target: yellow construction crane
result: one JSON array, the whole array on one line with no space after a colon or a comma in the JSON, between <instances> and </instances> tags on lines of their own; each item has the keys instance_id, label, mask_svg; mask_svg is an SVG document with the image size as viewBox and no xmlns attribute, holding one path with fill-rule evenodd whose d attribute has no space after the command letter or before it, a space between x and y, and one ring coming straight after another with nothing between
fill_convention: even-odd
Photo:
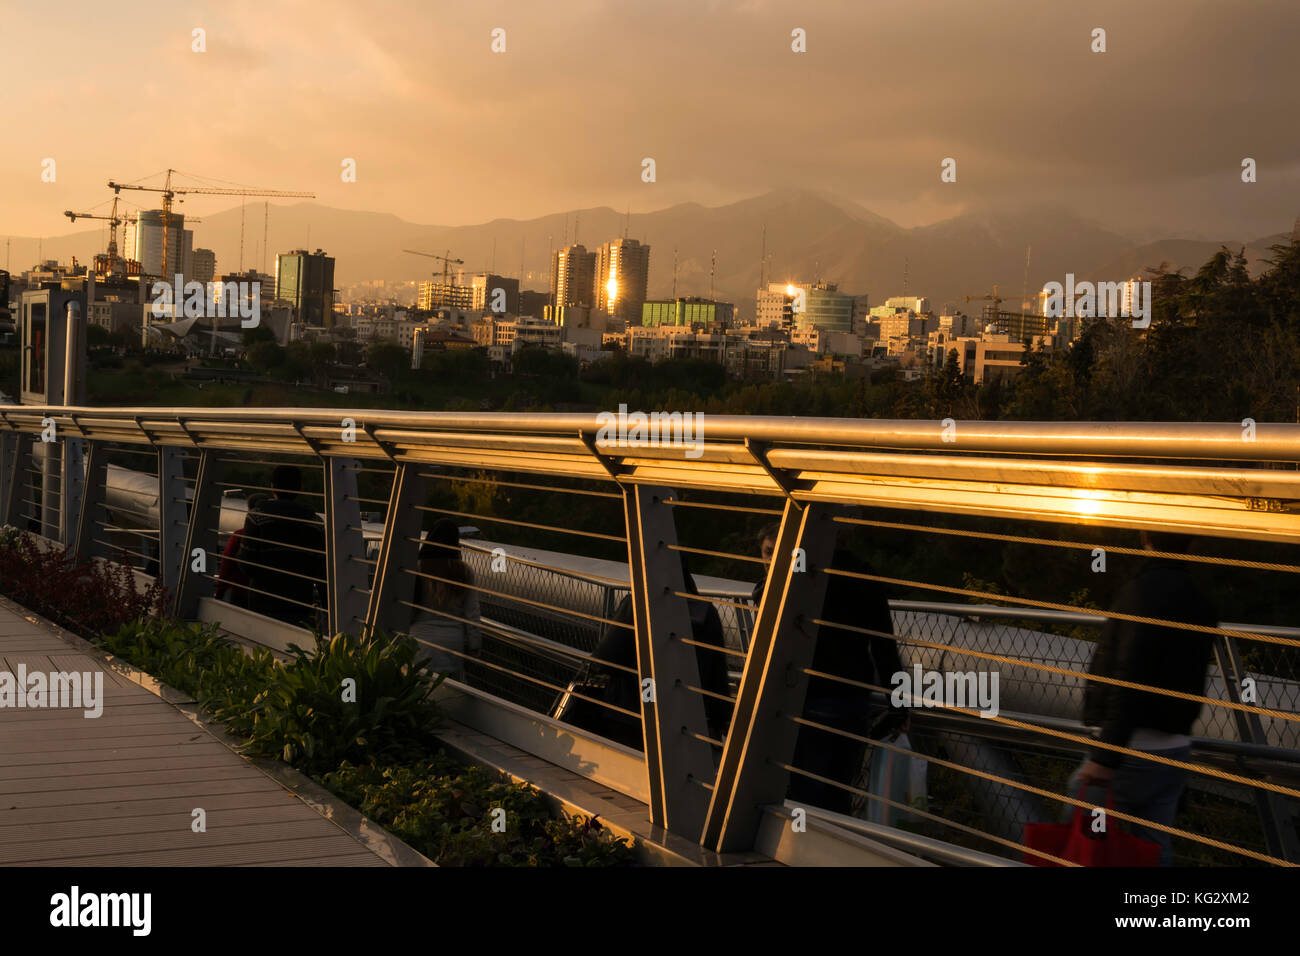
<instances>
[{"instance_id":1,"label":"yellow construction crane","mask_svg":"<svg viewBox=\"0 0 1300 956\"><path fill-rule=\"evenodd\" d=\"M297 191L287 191L250 188L172 187L171 178L175 170L167 169L164 187L146 186L116 183L110 180L107 185L117 194L123 189L158 192L162 194L163 216L163 241L161 271L164 277L168 274L169 226L172 210L172 202L175 196L190 194L294 198L316 198L313 193Z\"/></svg>"},{"instance_id":2,"label":"yellow construction crane","mask_svg":"<svg viewBox=\"0 0 1300 956\"><path fill-rule=\"evenodd\" d=\"M74 224L77 219L96 219L105 220L110 223L110 238L107 251L110 268L118 261L125 259L118 254L117 229L124 221L118 213L119 198L115 194L110 214L106 215L84 212L74 212L66 209L64 213ZM193 217L190 222L200 222L203 220Z\"/></svg>"},{"instance_id":3,"label":"yellow construction crane","mask_svg":"<svg viewBox=\"0 0 1300 956\"><path fill-rule=\"evenodd\" d=\"M444 298L446 294L446 289L449 282L449 270L451 264L455 264L464 265L464 260L458 258L454 259L450 258L450 249L446 250L446 254L441 256L415 250L405 249L403 251L409 253L443 261L443 278L442 295L439 296L438 305L444 304Z\"/></svg>"},{"instance_id":4,"label":"yellow construction crane","mask_svg":"<svg viewBox=\"0 0 1300 956\"><path fill-rule=\"evenodd\" d=\"M108 246L109 268L111 269L118 259L117 228L123 221L118 214L118 198L115 194L110 214L106 216L92 213L78 213L65 209L64 214L74 223L78 218L107 220L110 224L110 240Z\"/></svg>"},{"instance_id":5,"label":"yellow construction crane","mask_svg":"<svg viewBox=\"0 0 1300 956\"><path fill-rule=\"evenodd\" d=\"M403 251L408 253L422 256L442 261L444 263L443 274L443 281L445 286L449 280L449 268L451 264L455 264L464 265L464 260L458 258L454 259L450 258L450 249L446 250L446 254L442 256L414 250L404 249Z\"/></svg>"},{"instance_id":6,"label":"yellow construction crane","mask_svg":"<svg viewBox=\"0 0 1300 956\"><path fill-rule=\"evenodd\" d=\"M997 286L995 283L992 295L965 296L964 300L968 303L972 301L991 301L993 304L993 311L995 314L1000 311L1000 306L1002 302L1013 301L1017 301L1006 297L999 296ZM1030 297L1023 295L1021 301L1021 307L1024 308L1024 303L1032 301Z\"/></svg>"}]
</instances>

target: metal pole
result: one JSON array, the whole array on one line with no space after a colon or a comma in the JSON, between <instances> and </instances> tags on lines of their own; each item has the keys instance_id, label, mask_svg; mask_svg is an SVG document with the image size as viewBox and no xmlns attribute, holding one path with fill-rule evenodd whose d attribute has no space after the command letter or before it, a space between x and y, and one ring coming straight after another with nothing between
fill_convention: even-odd
<instances>
[{"instance_id":1,"label":"metal pole","mask_svg":"<svg viewBox=\"0 0 1300 956\"><path fill-rule=\"evenodd\" d=\"M753 848L764 806L784 803L790 773L780 766L792 760L799 728L790 718L803 712L808 680L804 672L812 663L818 627L810 622L821 612L828 580L823 572L833 557L836 530L829 509L816 503L800 509L787 501L739 690L731 730L725 746L701 842L721 853ZM802 549L805 570L797 571L796 549Z\"/></svg>"},{"instance_id":2,"label":"metal pole","mask_svg":"<svg viewBox=\"0 0 1300 956\"><path fill-rule=\"evenodd\" d=\"M681 642L693 635L687 600L676 595L685 588L680 553L669 549L677 543L672 507L663 502L674 495L670 489L638 486L624 490L625 509L646 763L649 780L651 822L693 840L698 838L708 807L708 793L699 783L707 783L714 773L711 745L695 736L709 733L703 697L688 687L701 687L695 648Z\"/></svg>"},{"instance_id":3,"label":"metal pole","mask_svg":"<svg viewBox=\"0 0 1300 956\"><path fill-rule=\"evenodd\" d=\"M356 634L365 621L367 612L365 551L366 547L358 498L357 473L360 464L357 460L329 457L324 461L324 488L328 626L330 634L348 633Z\"/></svg>"},{"instance_id":4,"label":"metal pole","mask_svg":"<svg viewBox=\"0 0 1300 956\"><path fill-rule=\"evenodd\" d=\"M426 480L419 475L419 465L398 463L395 475L365 621L366 633L407 631L413 610L400 602L413 596L415 579L403 570L417 567L422 525L421 513L414 506L424 504Z\"/></svg>"}]
</instances>

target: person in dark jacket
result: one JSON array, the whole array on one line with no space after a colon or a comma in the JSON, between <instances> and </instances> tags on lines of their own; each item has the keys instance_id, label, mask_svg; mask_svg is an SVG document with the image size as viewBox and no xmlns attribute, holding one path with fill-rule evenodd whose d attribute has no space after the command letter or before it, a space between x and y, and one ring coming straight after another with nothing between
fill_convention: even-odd
<instances>
[{"instance_id":1,"label":"person in dark jacket","mask_svg":"<svg viewBox=\"0 0 1300 956\"><path fill-rule=\"evenodd\" d=\"M1204 696L1213 638L1208 633L1110 618L1093 653L1089 674ZM1203 706L1200 702L1089 680L1085 686L1083 719L1098 741L1185 762L1191 758L1189 733ZM1069 795L1076 798L1081 784L1090 787L1086 799L1104 807L1106 787L1111 790L1117 810L1171 827L1187 780L1185 770L1095 746L1069 781ZM1166 558L1147 558L1117 596L1112 612L1205 626L1218 626L1218 611L1206 588L1196 581L1184 561ZM1191 542L1189 536L1142 531L1142 547L1149 551L1186 553ZM1161 844L1160 865L1169 866L1172 856L1169 834L1134 824L1133 833ZM1062 816L1072 814L1074 807L1066 805Z\"/></svg>"},{"instance_id":2,"label":"person in dark jacket","mask_svg":"<svg viewBox=\"0 0 1300 956\"><path fill-rule=\"evenodd\" d=\"M616 668L592 664L583 678L576 682L575 689L586 695L638 714L635 718L580 698L570 698L560 706L559 718L638 750L644 746L642 723L639 714L641 707L640 680L637 674L637 657L632 598L630 594L619 603L612 619L616 624L606 624L593 658L622 666ZM716 608L710 602L687 599L687 608L691 616L692 640L719 648L725 647L722 625ZM706 647L696 647L696 658L702 688L727 697L731 697L726 654ZM733 706L732 702L702 694L709 736L721 740L728 732ZM682 568L686 593L699 594L683 553Z\"/></svg>"},{"instance_id":3,"label":"person in dark jacket","mask_svg":"<svg viewBox=\"0 0 1300 956\"><path fill-rule=\"evenodd\" d=\"M273 496L247 515L241 536L240 559L249 578L248 609L294 624L309 625L314 621L313 598L318 594L321 607L325 602L325 544L323 524L315 512L297 499L302 486L301 469L290 464L274 468L271 481Z\"/></svg>"},{"instance_id":4,"label":"person in dark jacket","mask_svg":"<svg viewBox=\"0 0 1300 956\"><path fill-rule=\"evenodd\" d=\"M890 707L887 700L873 705L873 691L823 677L809 677L802 718L854 734L880 739L907 725L907 711ZM810 669L878 687L890 688L893 675L904 670L895 639L832 627L820 627ZM821 619L885 634L894 634L886 593L877 582L829 574ZM866 759L868 744L801 724L791 765L841 783L854 785ZM788 798L847 815L852 811L853 792L792 772ZM843 547L833 552L832 568L859 573L870 573L870 568ZM779 531L774 524L760 532L760 554L769 563ZM761 603L766 579L754 586L753 601Z\"/></svg>"}]
</instances>

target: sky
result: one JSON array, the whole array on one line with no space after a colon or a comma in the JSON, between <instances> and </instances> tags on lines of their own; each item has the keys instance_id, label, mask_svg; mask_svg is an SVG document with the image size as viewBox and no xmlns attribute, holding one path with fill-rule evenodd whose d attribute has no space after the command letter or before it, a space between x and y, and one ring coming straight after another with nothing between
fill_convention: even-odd
<instances>
[{"instance_id":1,"label":"sky","mask_svg":"<svg viewBox=\"0 0 1300 956\"><path fill-rule=\"evenodd\" d=\"M1252 238L1289 230L1300 210L1300 3L1295 0L1094 0L1070 3L1035 0L569 0L473 3L310 0L91 3L0 0L0 74L7 134L0 155L0 235L45 236L75 232L62 210L106 210L110 180L159 184L165 167L184 171L176 182L310 191L326 206L391 213L413 222L453 226L602 206L645 212L686 201L714 206L788 186L833 192L907 227L1010 204L1061 203L1129 237ZM238 204L226 197L193 197L177 209L193 216ZM956 182L940 182L943 159L956 160ZM1257 162L1256 183L1241 182L1245 158ZM122 196L147 209L158 205L149 193ZM1105 29L1106 52L1092 52L1095 28ZM655 160L655 182L642 181L644 159ZM505 52L492 52L494 29L504 30ZM342 181L346 159L355 160L356 182ZM792 51L795 29L804 31L806 52ZM205 52L195 52L194 30L204 30Z\"/></svg>"}]
</instances>

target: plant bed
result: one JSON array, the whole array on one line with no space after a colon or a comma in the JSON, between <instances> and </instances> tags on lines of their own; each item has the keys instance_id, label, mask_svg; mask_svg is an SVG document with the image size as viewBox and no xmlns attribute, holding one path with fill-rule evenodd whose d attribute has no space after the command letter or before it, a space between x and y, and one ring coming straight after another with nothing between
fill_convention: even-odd
<instances>
[{"instance_id":1,"label":"plant bed","mask_svg":"<svg viewBox=\"0 0 1300 956\"><path fill-rule=\"evenodd\" d=\"M250 652L221 635L216 626L172 621L146 613L161 607L161 593L151 588L139 594L130 571L105 563L72 567L64 552L24 533L0 534L0 592L91 640L93 644L189 696L251 756L277 758L306 774L441 866L597 866L634 863L632 845L614 837L594 819L556 815L540 791L480 766L462 764L444 753L434 734L440 715L431 695L443 678L425 671L413 640L340 634L328 639L318 636L314 650L291 646L292 659L280 664L267 649ZM60 607L60 588L77 598L73 607ZM95 607L98 600L115 602L109 607Z\"/></svg>"}]
</instances>

